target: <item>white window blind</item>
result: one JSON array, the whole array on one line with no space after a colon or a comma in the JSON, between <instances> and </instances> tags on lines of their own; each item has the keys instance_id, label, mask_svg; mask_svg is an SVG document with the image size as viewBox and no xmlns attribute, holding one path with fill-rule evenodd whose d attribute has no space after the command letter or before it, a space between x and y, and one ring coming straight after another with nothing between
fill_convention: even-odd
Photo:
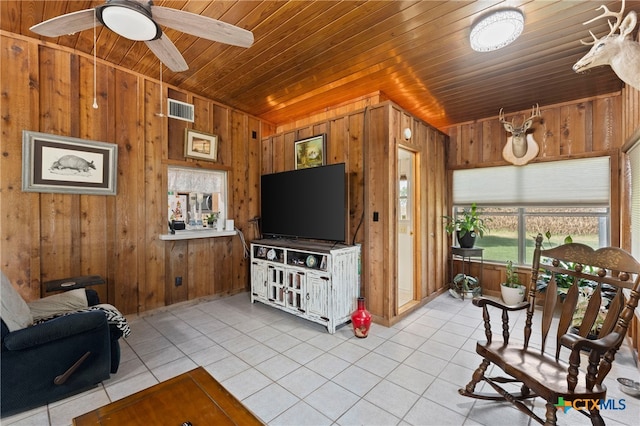
<instances>
[{"instance_id":1,"label":"white window blind","mask_svg":"<svg viewBox=\"0 0 640 426\"><path fill-rule=\"evenodd\" d=\"M565 206L594 205L609 205L610 193L610 160L608 156L529 164L524 166L506 166L459 170L453 171L453 205L466 205L476 202L484 206L512 204L521 205L561 205Z\"/></svg>"},{"instance_id":2,"label":"white window blind","mask_svg":"<svg viewBox=\"0 0 640 426\"><path fill-rule=\"evenodd\" d=\"M631 185L631 252L634 257L640 258L640 139L627 153L630 165L632 181Z\"/></svg>"}]
</instances>

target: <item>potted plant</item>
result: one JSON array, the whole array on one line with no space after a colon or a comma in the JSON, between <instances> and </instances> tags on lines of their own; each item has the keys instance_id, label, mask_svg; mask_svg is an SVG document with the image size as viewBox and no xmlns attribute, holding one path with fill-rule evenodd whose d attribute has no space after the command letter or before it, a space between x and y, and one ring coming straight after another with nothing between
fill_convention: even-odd
<instances>
[{"instance_id":1,"label":"potted plant","mask_svg":"<svg viewBox=\"0 0 640 426\"><path fill-rule=\"evenodd\" d=\"M447 221L445 227L445 231L450 235L456 232L456 237L461 248L473 248L477 236L483 237L484 233L490 231L486 223L490 220L480 217L482 213L478 209L476 203L472 203L471 207L467 209L463 209L459 215L455 216L443 216Z\"/></svg>"},{"instance_id":2,"label":"potted plant","mask_svg":"<svg viewBox=\"0 0 640 426\"><path fill-rule=\"evenodd\" d=\"M209 228L216 228L217 220L218 222L219 212L213 212L209 214L207 218L207 223Z\"/></svg>"},{"instance_id":3,"label":"potted plant","mask_svg":"<svg viewBox=\"0 0 640 426\"><path fill-rule=\"evenodd\" d=\"M450 294L457 298L461 298L463 299L466 297L472 298L476 296L480 295L481 288L477 278L472 276L461 273L458 273L453 279L453 281L450 286Z\"/></svg>"},{"instance_id":4,"label":"potted plant","mask_svg":"<svg viewBox=\"0 0 640 426\"><path fill-rule=\"evenodd\" d=\"M506 267L506 278L505 282L501 283L501 292L502 298L506 305L515 305L523 301L526 293L526 287L520 283L517 273L514 270L512 261L508 261Z\"/></svg>"}]
</instances>

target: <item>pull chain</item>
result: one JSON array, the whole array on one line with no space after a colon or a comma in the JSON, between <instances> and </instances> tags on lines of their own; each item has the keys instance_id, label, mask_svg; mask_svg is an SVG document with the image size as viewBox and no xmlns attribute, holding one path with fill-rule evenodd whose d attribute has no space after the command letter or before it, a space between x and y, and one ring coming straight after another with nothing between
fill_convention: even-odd
<instances>
[{"instance_id":1,"label":"pull chain","mask_svg":"<svg viewBox=\"0 0 640 426\"><path fill-rule=\"evenodd\" d=\"M159 61L160 73L160 89L159 96L160 108L160 112L159 116L164 118L163 107L163 96L162 98L163 92L163 72L162 61Z\"/></svg>"},{"instance_id":2,"label":"pull chain","mask_svg":"<svg viewBox=\"0 0 640 426\"><path fill-rule=\"evenodd\" d=\"M97 70L96 59L96 47L97 43L96 32L96 16L94 11L93 42L94 40L93 59L93 88L94 96L92 108L98 109L97 96L97 79L96 74Z\"/></svg>"}]
</instances>

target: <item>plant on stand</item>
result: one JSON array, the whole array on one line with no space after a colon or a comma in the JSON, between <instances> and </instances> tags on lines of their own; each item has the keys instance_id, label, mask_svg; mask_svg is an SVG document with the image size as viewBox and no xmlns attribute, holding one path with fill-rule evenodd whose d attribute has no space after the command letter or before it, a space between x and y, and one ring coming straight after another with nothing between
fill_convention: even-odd
<instances>
[{"instance_id":1,"label":"plant on stand","mask_svg":"<svg viewBox=\"0 0 640 426\"><path fill-rule=\"evenodd\" d=\"M478 209L475 201L470 208L463 209L461 213L455 216L443 216L447 221L445 227L445 231L450 235L456 232L456 237L461 248L473 248L477 236L483 237L484 233L490 231L487 223L490 219L481 218L482 213Z\"/></svg>"},{"instance_id":2,"label":"plant on stand","mask_svg":"<svg viewBox=\"0 0 640 426\"><path fill-rule=\"evenodd\" d=\"M509 260L506 265L506 278L505 282L501 283L501 292L502 298L506 305L515 305L523 301L526 293L526 287L520 283L518 275L514 270L512 261Z\"/></svg>"}]
</instances>

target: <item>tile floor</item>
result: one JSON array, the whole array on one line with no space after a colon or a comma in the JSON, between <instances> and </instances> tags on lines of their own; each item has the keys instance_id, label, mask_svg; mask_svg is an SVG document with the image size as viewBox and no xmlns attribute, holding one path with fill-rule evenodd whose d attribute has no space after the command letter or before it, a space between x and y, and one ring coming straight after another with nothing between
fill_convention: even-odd
<instances>
[{"instance_id":1,"label":"tile floor","mask_svg":"<svg viewBox=\"0 0 640 426\"><path fill-rule=\"evenodd\" d=\"M480 310L469 302L456 299L445 293L390 329L374 324L367 339L355 339L349 325L343 326L332 336L323 327L259 303L251 304L248 292L227 298L169 307L138 317L129 317L133 334L122 342L122 360L119 372L94 389L64 400L2 420L2 425L71 425L72 418L192 369L201 365L268 425L532 425L528 418L510 406L458 396L457 389L466 384L480 361L474 350L476 340L484 337ZM608 376L609 398L625 400L625 410L604 410L603 415L608 425L636 425L640 416L640 400L621 393L614 378L623 376L640 380L629 348L625 344L618 356L615 368ZM558 414L559 424L588 424L587 418L572 410ZM536 402L534 410L544 417L544 406ZM523 318L519 317L514 323L515 329L521 329Z\"/></svg>"}]
</instances>

